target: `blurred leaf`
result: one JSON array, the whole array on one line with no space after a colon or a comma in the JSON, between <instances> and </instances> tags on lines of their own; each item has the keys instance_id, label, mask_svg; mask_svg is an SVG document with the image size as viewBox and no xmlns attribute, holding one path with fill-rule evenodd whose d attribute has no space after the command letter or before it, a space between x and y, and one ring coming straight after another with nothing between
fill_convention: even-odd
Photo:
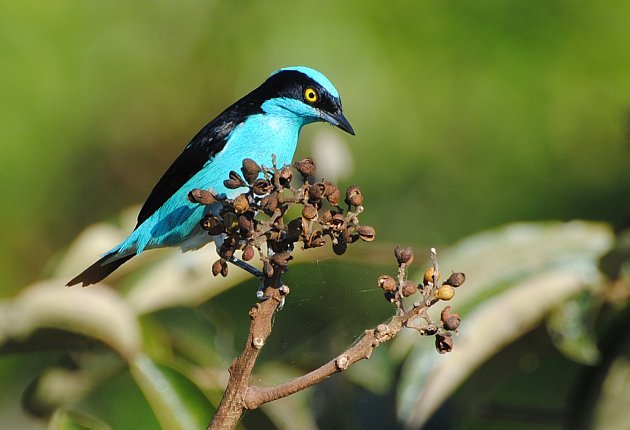
<instances>
[{"instance_id":1,"label":"blurred leaf","mask_svg":"<svg viewBox=\"0 0 630 430\"><path fill-rule=\"evenodd\" d=\"M501 349L536 326L552 309L579 293L599 286L600 278L597 268L598 259L613 244L610 230L602 224L579 222L570 223L516 224L471 237L438 256L443 274L453 269L467 273L467 282L457 290L452 306L462 313L463 319L460 329L460 336L456 338L454 351L445 356L440 356L430 349L427 341L408 334L394 341L406 343L414 342L411 353L405 361L399 389L398 410L400 418L411 428L420 426L473 370Z\"/></svg>"},{"instance_id":2,"label":"blurred leaf","mask_svg":"<svg viewBox=\"0 0 630 430\"><path fill-rule=\"evenodd\" d=\"M607 367L599 388L596 392L599 395L593 396L594 405L589 405L590 416L584 420L584 427L593 430L625 429L629 428L628 412L630 405L630 337L626 329L624 340L622 339L620 347L612 361Z\"/></svg>"},{"instance_id":3,"label":"blurred leaf","mask_svg":"<svg viewBox=\"0 0 630 430\"><path fill-rule=\"evenodd\" d=\"M197 430L206 426L209 422L215 410L200 390L185 376L171 368L157 364L148 357L143 355L138 355L130 364L131 374L144 394L159 422L164 430Z\"/></svg>"},{"instance_id":4,"label":"blurred leaf","mask_svg":"<svg viewBox=\"0 0 630 430\"><path fill-rule=\"evenodd\" d=\"M72 408L92 390L95 386L108 380L118 373L124 368L125 363L112 352L102 350L96 353L90 352L74 353L71 362L65 362L65 366L57 365L49 367L30 383L23 395L22 405L27 411L36 416L50 416L55 410Z\"/></svg>"},{"instance_id":5,"label":"blurred leaf","mask_svg":"<svg viewBox=\"0 0 630 430\"><path fill-rule=\"evenodd\" d=\"M134 312L115 291L107 288L65 288L61 279L42 282L28 287L13 299L0 302L0 344L10 340L23 342L37 330L47 328L52 328L64 330L95 338L109 345L124 357L132 357L140 348L140 334L137 320Z\"/></svg>"},{"instance_id":6,"label":"blurred leaf","mask_svg":"<svg viewBox=\"0 0 630 430\"><path fill-rule=\"evenodd\" d=\"M595 336L594 325L595 306L599 307L599 300L595 300L590 292L584 292L565 302L551 312L547 320L547 325L552 340L558 349L567 357L579 363L587 365L594 365L598 363L601 357Z\"/></svg>"},{"instance_id":7,"label":"blurred leaf","mask_svg":"<svg viewBox=\"0 0 630 430\"><path fill-rule=\"evenodd\" d=\"M110 426L94 417L76 412L59 409L53 415L49 423L48 430L111 430Z\"/></svg>"}]
</instances>

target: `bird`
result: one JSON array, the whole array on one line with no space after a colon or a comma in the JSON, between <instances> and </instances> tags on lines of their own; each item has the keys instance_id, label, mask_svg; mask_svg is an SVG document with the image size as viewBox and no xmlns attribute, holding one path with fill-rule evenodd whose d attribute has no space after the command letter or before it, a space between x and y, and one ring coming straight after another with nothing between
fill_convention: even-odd
<instances>
[{"instance_id":1,"label":"bird","mask_svg":"<svg viewBox=\"0 0 630 430\"><path fill-rule=\"evenodd\" d=\"M195 204L188 199L188 193L194 189L206 189L229 198L235 197L241 191L226 188L223 182L228 178L230 171L238 171L244 158L249 158L261 165L271 165L274 155L278 166L291 164L297 147L299 135L303 126L315 122L329 123L354 136L354 130L344 115L339 92L323 74L304 65L277 69L259 86L234 103L207 124L196 134L157 182L139 212L136 226L126 239L107 252L97 261L67 283L67 287L81 283L84 287L100 282L123 264L146 250L165 247L180 247L183 252L199 249L215 239L200 227L200 222L211 207Z\"/></svg>"}]
</instances>

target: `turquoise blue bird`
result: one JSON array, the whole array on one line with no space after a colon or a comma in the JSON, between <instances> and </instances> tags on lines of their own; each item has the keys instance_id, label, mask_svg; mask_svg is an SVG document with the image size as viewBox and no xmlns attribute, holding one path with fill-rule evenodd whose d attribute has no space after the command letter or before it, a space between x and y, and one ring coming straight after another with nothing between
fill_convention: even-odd
<instances>
[{"instance_id":1,"label":"turquoise blue bird","mask_svg":"<svg viewBox=\"0 0 630 430\"><path fill-rule=\"evenodd\" d=\"M231 171L238 171L244 158L251 158L259 164L271 166L273 154L279 166L291 163L297 146L300 130L304 125L319 121L327 122L354 136L353 128L343 114L339 93L328 79L318 71L305 67L287 67L274 72L264 83L226 109L197 133L156 184L140 211L134 231L123 241L69 282L68 286L81 283L85 286L101 281L128 260L148 249L167 247L180 247L183 252L200 248L214 239L199 225L209 207L191 203L187 197L192 189L209 189L232 198L242 191L227 189L223 183Z\"/></svg>"}]
</instances>

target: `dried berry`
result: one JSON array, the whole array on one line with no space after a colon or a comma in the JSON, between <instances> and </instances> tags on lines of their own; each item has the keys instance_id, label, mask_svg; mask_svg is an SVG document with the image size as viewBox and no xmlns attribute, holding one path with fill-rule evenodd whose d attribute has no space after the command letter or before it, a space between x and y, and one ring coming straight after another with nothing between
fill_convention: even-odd
<instances>
[{"instance_id":1,"label":"dried berry","mask_svg":"<svg viewBox=\"0 0 630 430\"><path fill-rule=\"evenodd\" d=\"M272 215L278 207L279 204L277 196L275 193L263 197L261 201L261 206L264 212L268 214L268 215Z\"/></svg>"},{"instance_id":2,"label":"dried berry","mask_svg":"<svg viewBox=\"0 0 630 430\"><path fill-rule=\"evenodd\" d=\"M249 261L254 257L255 251L254 247L250 245L246 245L243 249L242 254L242 260L245 261Z\"/></svg>"},{"instance_id":3,"label":"dried berry","mask_svg":"<svg viewBox=\"0 0 630 430\"><path fill-rule=\"evenodd\" d=\"M307 220L312 220L316 218L318 214L317 208L311 204L306 204L308 205L305 205L302 211L302 216Z\"/></svg>"},{"instance_id":4,"label":"dried berry","mask_svg":"<svg viewBox=\"0 0 630 430\"><path fill-rule=\"evenodd\" d=\"M305 158L294 163L294 166L303 177L306 178L314 175L315 171L315 165L314 161L310 158Z\"/></svg>"},{"instance_id":5,"label":"dried berry","mask_svg":"<svg viewBox=\"0 0 630 430\"><path fill-rule=\"evenodd\" d=\"M457 330L460 324L461 319L458 313L451 314L451 306L446 306L442 311L440 316L443 325L445 329L452 331Z\"/></svg>"},{"instance_id":6,"label":"dried berry","mask_svg":"<svg viewBox=\"0 0 630 430\"><path fill-rule=\"evenodd\" d=\"M401 248L400 246L395 246L394 253L396 258L399 265L402 264L410 265L414 261L414 257L412 248L408 247Z\"/></svg>"},{"instance_id":7,"label":"dried berry","mask_svg":"<svg viewBox=\"0 0 630 430\"><path fill-rule=\"evenodd\" d=\"M208 234L215 236L220 234L225 231L224 226L220 218L210 214L203 217L200 224L203 229L208 231Z\"/></svg>"},{"instance_id":8,"label":"dried berry","mask_svg":"<svg viewBox=\"0 0 630 430\"><path fill-rule=\"evenodd\" d=\"M335 212L328 210L322 213L319 220L325 224L331 223L330 222L335 214Z\"/></svg>"},{"instance_id":9,"label":"dried berry","mask_svg":"<svg viewBox=\"0 0 630 430\"><path fill-rule=\"evenodd\" d=\"M443 354L452 351L454 344L452 337L448 334L436 334L435 338L435 342L436 350L441 354Z\"/></svg>"},{"instance_id":10,"label":"dried berry","mask_svg":"<svg viewBox=\"0 0 630 430\"><path fill-rule=\"evenodd\" d=\"M257 195L261 196L267 194L272 191L273 187L273 186L268 180L264 179L258 179L253 183L252 187L252 191Z\"/></svg>"},{"instance_id":11,"label":"dried berry","mask_svg":"<svg viewBox=\"0 0 630 430\"><path fill-rule=\"evenodd\" d=\"M395 303L396 301L396 296L395 292L391 291L385 291L384 296L387 301L391 303Z\"/></svg>"},{"instance_id":12,"label":"dried berry","mask_svg":"<svg viewBox=\"0 0 630 430\"><path fill-rule=\"evenodd\" d=\"M236 211L240 213L244 212L248 210L249 210L249 200L246 194L239 194L233 201L233 206Z\"/></svg>"},{"instance_id":13,"label":"dried berry","mask_svg":"<svg viewBox=\"0 0 630 430\"><path fill-rule=\"evenodd\" d=\"M418 287L416 283L410 280L407 280L404 284L402 290L402 294L404 297L408 297L418 292Z\"/></svg>"},{"instance_id":14,"label":"dried berry","mask_svg":"<svg viewBox=\"0 0 630 430\"><path fill-rule=\"evenodd\" d=\"M280 252L275 254L271 257L272 263L276 266L284 269L284 268L288 267L288 262L293 258L290 252L286 251L282 252Z\"/></svg>"},{"instance_id":15,"label":"dried berry","mask_svg":"<svg viewBox=\"0 0 630 430\"><path fill-rule=\"evenodd\" d=\"M465 275L464 273L458 272L453 272L445 282L445 283L454 287L458 287L462 285L465 281L466 280Z\"/></svg>"},{"instance_id":16,"label":"dried berry","mask_svg":"<svg viewBox=\"0 0 630 430\"><path fill-rule=\"evenodd\" d=\"M340 230L344 228L346 223L345 217L343 215L339 214L334 214L331 220L330 221L330 225L334 228L338 230Z\"/></svg>"},{"instance_id":17,"label":"dried berry","mask_svg":"<svg viewBox=\"0 0 630 430\"><path fill-rule=\"evenodd\" d=\"M229 175L229 179L225 180L224 182L224 186L229 189L235 189L241 187L247 186L247 184L241 177L238 173L234 171L230 171Z\"/></svg>"},{"instance_id":18,"label":"dried berry","mask_svg":"<svg viewBox=\"0 0 630 430\"><path fill-rule=\"evenodd\" d=\"M244 177L248 184L252 184L258 177L261 171L260 166L253 160L249 158L243 159L242 166L241 170Z\"/></svg>"},{"instance_id":19,"label":"dried berry","mask_svg":"<svg viewBox=\"0 0 630 430\"><path fill-rule=\"evenodd\" d=\"M245 215L241 215L238 219L238 225L240 230L243 235L247 236L253 232L255 228L254 221Z\"/></svg>"},{"instance_id":20,"label":"dried berry","mask_svg":"<svg viewBox=\"0 0 630 430\"><path fill-rule=\"evenodd\" d=\"M325 193L325 185L322 183L317 183L312 185L311 185L308 190L309 198L311 201L318 201L320 200L324 197Z\"/></svg>"},{"instance_id":21,"label":"dried berry","mask_svg":"<svg viewBox=\"0 0 630 430\"><path fill-rule=\"evenodd\" d=\"M430 284L428 283L433 283L433 280L435 271L434 267L429 267L425 272L423 278L423 283L425 286ZM437 276L439 279L439 272L438 270Z\"/></svg>"},{"instance_id":22,"label":"dried berry","mask_svg":"<svg viewBox=\"0 0 630 430\"><path fill-rule=\"evenodd\" d=\"M287 227L287 235L288 239L294 242L298 240L303 232L302 219L298 218L290 221Z\"/></svg>"},{"instance_id":23,"label":"dried berry","mask_svg":"<svg viewBox=\"0 0 630 430\"><path fill-rule=\"evenodd\" d=\"M212 272L213 276L217 276L221 273L222 269L222 265L224 261L225 260L219 259L214 262L212 266Z\"/></svg>"},{"instance_id":24,"label":"dried berry","mask_svg":"<svg viewBox=\"0 0 630 430\"><path fill-rule=\"evenodd\" d=\"M447 301L452 299L454 296L454 291L453 287L447 284L444 284L437 289L434 294L437 299L443 300Z\"/></svg>"},{"instance_id":25,"label":"dried berry","mask_svg":"<svg viewBox=\"0 0 630 430\"><path fill-rule=\"evenodd\" d=\"M319 231L315 231L310 237L308 241L307 240L308 246L309 247L319 247L323 246L326 242L326 238L321 235L323 234Z\"/></svg>"},{"instance_id":26,"label":"dried berry","mask_svg":"<svg viewBox=\"0 0 630 430\"><path fill-rule=\"evenodd\" d=\"M228 266L227 262L223 262L221 269L221 273L222 277L227 277L228 273Z\"/></svg>"},{"instance_id":27,"label":"dried berry","mask_svg":"<svg viewBox=\"0 0 630 430\"><path fill-rule=\"evenodd\" d=\"M337 255L342 255L346 252L347 248L347 243L344 241L339 240L341 241L333 242L332 246L333 252Z\"/></svg>"},{"instance_id":28,"label":"dried berry","mask_svg":"<svg viewBox=\"0 0 630 430\"><path fill-rule=\"evenodd\" d=\"M193 189L188 195L188 200L193 203L196 203L204 205L209 205L216 202L216 197L214 193L208 190L198 189Z\"/></svg>"},{"instance_id":29,"label":"dried berry","mask_svg":"<svg viewBox=\"0 0 630 430\"><path fill-rule=\"evenodd\" d=\"M375 230L373 227L369 226L362 226L358 227L357 231L361 239L367 242L372 242L375 238Z\"/></svg>"},{"instance_id":30,"label":"dried berry","mask_svg":"<svg viewBox=\"0 0 630 430\"><path fill-rule=\"evenodd\" d=\"M288 167L284 167L279 171L278 175L279 181L281 185L285 187L289 186L290 183L292 179L293 174L292 170Z\"/></svg>"},{"instance_id":31,"label":"dried berry","mask_svg":"<svg viewBox=\"0 0 630 430\"><path fill-rule=\"evenodd\" d=\"M361 206L363 203L363 197L361 191L359 187L355 185L348 187L346 193L345 202L350 206Z\"/></svg>"},{"instance_id":32,"label":"dried berry","mask_svg":"<svg viewBox=\"0 0 630 430\"><path fill-rule=\"evenodd\" d=\"M380 288L387 292L393 292L395 291L397 287L397 283L395 279L388 275L383 275L378 278L377 283Z\"/></svg>"}]
</instances>

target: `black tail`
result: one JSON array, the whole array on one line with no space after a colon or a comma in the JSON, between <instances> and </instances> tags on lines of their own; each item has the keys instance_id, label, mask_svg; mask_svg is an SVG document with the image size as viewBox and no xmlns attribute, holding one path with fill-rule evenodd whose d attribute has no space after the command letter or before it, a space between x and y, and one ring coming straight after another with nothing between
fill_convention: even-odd
<instances>
[{"instance_id":1,"label":"black tail","mask_svg":"<svg viewBox=\"0 0 630 430\"><path fill-rule=\"evenodd\" d=\"M72 286L82 282L84 287L101 281L124 263L133 257L135 254L128 255L107 263L105 261L109 259L114 255L111 253L106 255L90 266L81 273L66 284L66 286Z\"/></svg>"}]
</instances>

